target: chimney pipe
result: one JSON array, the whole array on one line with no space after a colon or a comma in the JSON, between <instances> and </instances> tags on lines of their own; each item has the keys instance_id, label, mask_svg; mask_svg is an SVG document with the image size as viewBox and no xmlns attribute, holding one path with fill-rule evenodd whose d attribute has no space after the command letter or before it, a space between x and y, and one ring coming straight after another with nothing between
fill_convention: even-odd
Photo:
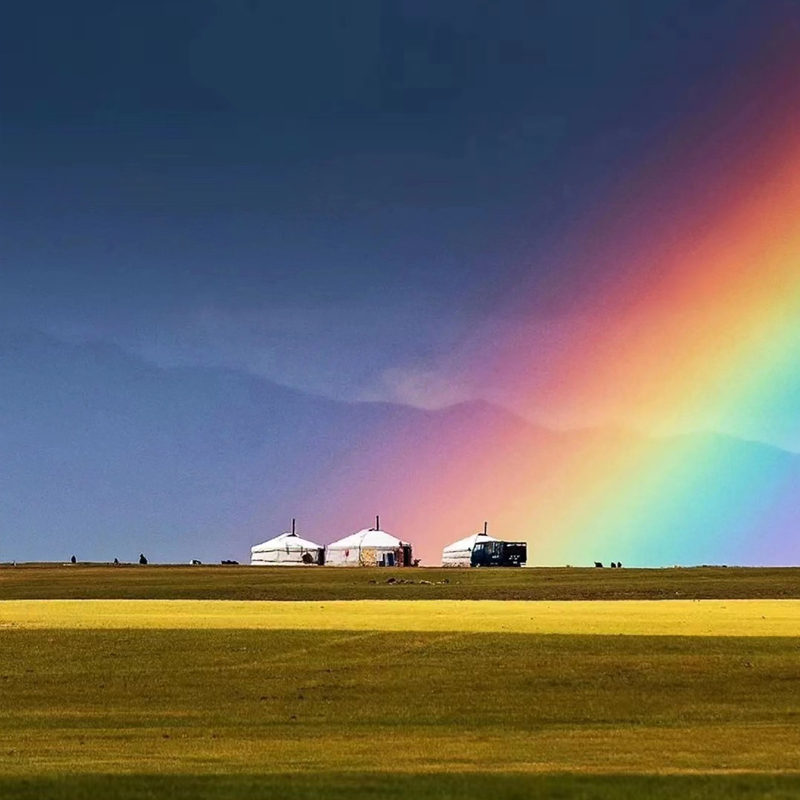
<instances>
[{"instance_id":1,"label":"chimney pipe","mask_svg":"<svg viewBox=\"0 0 800 800\"><path fill-rule=\"evenodd\" d=\"M296 532L296 519L294 518L292 518L292 535L296 535L295 530Z\"/></svg>"},{"instance_id":2,"label":"chimney pipe","mask_svg":"<svg viewBox=\"0 0 800 800\"><path fill-rule=\"evenodd\" d=\"M483 531L484 535L488 535L488 523L486 520L484 523L484 527Z\"/></svg>"},{"instance_id":3,"label":"chimney pipe","mask_svg":"<svg viewBox=\"0 0 800 800\"><path fill-rule=\"evenodd\" d=\"M380 530L380 519L378 515L376 515L376 530Z\"/></svg>"}]
</instances>

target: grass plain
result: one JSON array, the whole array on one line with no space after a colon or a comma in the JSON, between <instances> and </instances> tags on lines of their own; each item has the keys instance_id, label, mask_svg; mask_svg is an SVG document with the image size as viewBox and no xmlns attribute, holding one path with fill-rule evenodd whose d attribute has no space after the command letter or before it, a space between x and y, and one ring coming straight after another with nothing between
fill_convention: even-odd
<instances>
[{"instance_id":1,"label":"grass plain","mask_svg":"<svg viewBox=\"0 0 800 800\"><path fill-rule=\"evenodd\" d=\"M232 629L361 631L556 634L723 636L796 636L800 630L800 600L679 600L659 602L635 600L599 601L394 600L303 601L131 600L13 600L0 602L0 628L101 629Z\"/></svg>"},{"instance_id":2,"label":"grass plain","mask_svg":"<svg viewBox=\"0 0 800 800\"><path fill-rule=\"evenodd\" d=\"M12 799L161 798L326 798L576 798L580 800L763 798L800 798L800 601L769 600L769 577L748 578L737 586L735 571L721 570L733 596L758 592L756 602L560 603L414 602L398 592L399 602L337 602L223 603L13 601L0 604L0 797ZM102 592L113 594L114 569L19 568L0 571L0 595L36 595L42 574L53 574L47 596L75 597L88 575L103 575ZM205 569L123 569L122 585L129 588L141 574L157 597L172 580L174 594L209 590ZM526 571L448 572L452 586L493 594L539 588ZM206 571L261 582L286 601L310 589L304 574L326 575L330 571L295 570L287 577L260 570L216 568ZM373 592L375 576L336 571L322 591ZM598 573L619 593L618 572L582 570L576 578L565 575L558 590L584 575L594 582L587 591L603 593ZM787 574L780 571L772 597L787 598ZM339 628L308 623L326 615L339 616ZM634 578L639 592L658 580L647 575ZM381 591L440 587L379 585ZM620 621L635 627L618 636ZM28 586L18 575L34 576Z\"/></svg>"},{"instance_id":3,"label":"grass plain","mask_svg":"<svg viewBox=\"0 0 800 800\"><path fill-rule=\"evenodd\" d=\"M0 599L187 599L276 600L428 599L509 600L732 599L800 599L800 568L745 568L593 569L587 568L457 569L427 568L407 569L273 568L241 566L173 566L35 564L0 567ZM387 583L388 578L411 580L415 583Z\"/></svg>"}]
</instances>

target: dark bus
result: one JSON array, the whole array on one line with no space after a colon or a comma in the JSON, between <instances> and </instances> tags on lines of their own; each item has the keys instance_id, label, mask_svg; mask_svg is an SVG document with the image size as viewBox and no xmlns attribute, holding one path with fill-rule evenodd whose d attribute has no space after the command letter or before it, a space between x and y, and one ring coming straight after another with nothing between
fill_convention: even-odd
<instances>
[{"instance_id":1,"label":"dark bus","mask_svg":"<svg viewBox=\"0 0 800 800\"><path fill-rule=\"evenodd\" d=\"M527 542L488 541L476 543L472 551L470 562L471 566L519 567L526 563L527 555Z\"/></svg>"}]
</instances>

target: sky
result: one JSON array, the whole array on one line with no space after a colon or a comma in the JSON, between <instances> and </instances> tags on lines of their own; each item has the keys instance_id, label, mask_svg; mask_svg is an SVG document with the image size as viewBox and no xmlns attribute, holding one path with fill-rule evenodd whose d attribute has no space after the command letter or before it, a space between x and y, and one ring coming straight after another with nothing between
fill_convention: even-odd
<instances>
[{"instance_id":1,"label":"sky","mask_svg":"<svg viewBox=\"0 0 800 800\"><path fill-rule=\"evenodd\" d=\"M649 2L421 0L295 0L156 0L41 2L0 7L0 256L0 322L21 341L44 334L61 342L108 345L157 369L225 369L340 402L386 401L429 410L482 399L559 432L601 427L651 436L720 433L800 453L800 150L795 135L800 111L800 2L655 0Z\"/></svg>"}]
</instances>

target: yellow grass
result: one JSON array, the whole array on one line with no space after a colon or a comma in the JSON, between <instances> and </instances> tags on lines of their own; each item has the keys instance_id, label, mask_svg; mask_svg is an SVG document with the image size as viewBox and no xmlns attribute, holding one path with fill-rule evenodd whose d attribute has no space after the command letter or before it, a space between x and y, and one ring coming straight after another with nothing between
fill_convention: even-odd
<instances>
[{"instance_id":1,"label":"yellow grass","mask_svg":"<svg viewBox=\"0 0 800 800\"><path fill-rule=\"evenodd\" d=\"M224 764L224 772L285 772L375 770L386 769L386 752L402 752L402 758L391 764L391 772L570 773L603 774L648 773L666 775L697 774L800 774L791 753L797 751L798 731L786 725L761 725L750 730L752 740L744 750L741 730L721 726L621 729L586 726L577 731L572 725L540 731L508 731L503 734L435 731L435 741L430 730L400 731L371 730L369 736L327 735L297 739L289 733L279 736L226 731L224 738L210 740L206 731L172 729L172 738L164 739L161 730L124 728L58 729L58 735L35 733L25 759L10 759L0 774L21 775L62 773L137 774L145 763L149 774L180 774L188 769L197 774L214 774ZM29 743L0 733L0 743L22 754Z\"/></svg>"},{"instance_id":2,"label":"yellow grass","mask_svg":"<svg viewBox=\"0 0 800 800\"><path fill-rule=\"evenodd\" d=\"M0 628L133 629L283 629L313 630L499 632L509 633L704 636L800 636L800 600L616 601L375 601L293 601L113 600L0 600Z\"/></svg>"}]
</instances>

